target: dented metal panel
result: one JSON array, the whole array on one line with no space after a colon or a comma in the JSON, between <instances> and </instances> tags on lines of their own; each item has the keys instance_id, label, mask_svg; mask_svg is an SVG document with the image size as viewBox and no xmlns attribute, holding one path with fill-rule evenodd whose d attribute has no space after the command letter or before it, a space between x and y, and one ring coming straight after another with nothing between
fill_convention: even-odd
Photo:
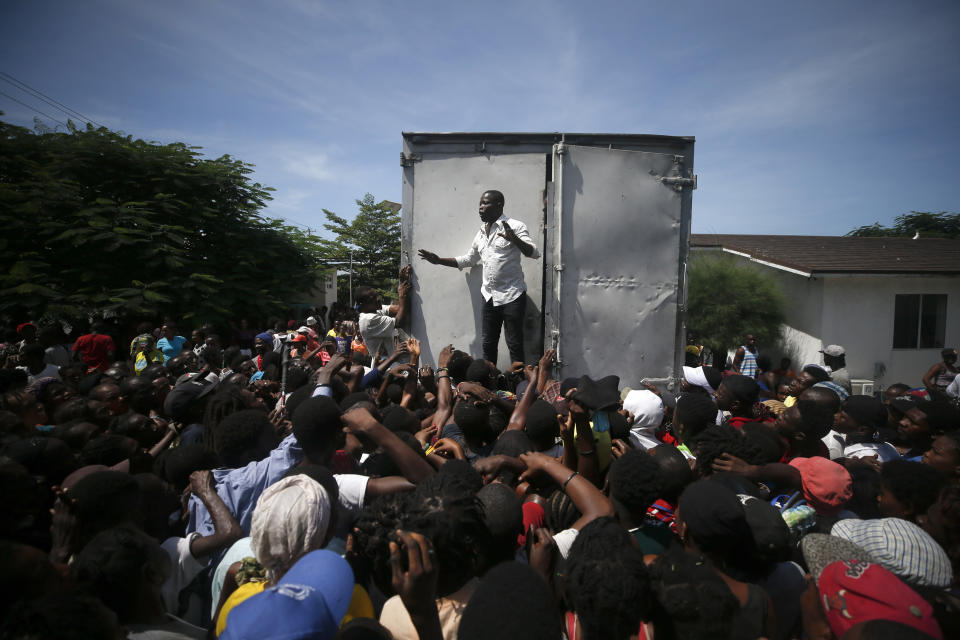
<instances>
[{"instance_id":1,"label":"dented metal panel","mask_svg":"<svg viewBox=\"0 0 960 640\"><path fill-rule=\"evenodd\" d=\"M479 153L458 154L429 148L417 153L421 159L404 166L403 241L404 261L414 264L414 290L410 334L421 340L424 362L435 362L439 350L450 343L474 356L481 356L481 266L463 270L430 264L417 257L416 249L429 249L444 258L466 254L481 224L477 205L483 192L495 188L505 194L505 215L523 221L543 255L543 191L547 155L540 153L483 154ZM535 359L542 350L542 259L522 258L522 264L528 295L524 327L527 361ZM505 340L501 334L498 364L505 368L510 365Z\"/></svg>"},{"instance_id":2,"label":"dented metal panel","mask_svg":"<svg viewBox=\"0 0 960 640\"><path fill-rule=\"evenodd\" d=\"M682 170L673 155L585 147L560 144L554 149L554 177L556 194L547 221L548 260L555 266L547 275L549 305L546 316L547 338L557 351L563 376L619 374L624 384L636 386L641 378L666 378L672 376L679 365L676 340L679 317L682 214L683 191L662 178L675 176Z\"/></svg>"},{"instance_id":3,"label":"dented metal panel","mask_svg":"<svg viewBox=\"0 0 960 640\"><path fill-rule=\"evenodd\" d=\"M465 272L424 262L415 256L420 247L450 258L465 252L480 225L476 204L484 189L500 189L506 196L505 213L526 223L544 257L540 260L522 259L528 294L526 325L527 362L533 362L546 348L557 347L562 361L559 376L619 374L624 385L637 386L641 378L668 380L678 372L682 359L686 267L693 191L697 177L692 173L694 138L655 135L562 133L404 133L401 160L403 175L403 262L414 264L415 280L411 333L423 342L424 361L431 362L446 343L480 356L480 267ZM506 367L507 350L501 337L499 366Z\"/></svg>"}]
</instances>

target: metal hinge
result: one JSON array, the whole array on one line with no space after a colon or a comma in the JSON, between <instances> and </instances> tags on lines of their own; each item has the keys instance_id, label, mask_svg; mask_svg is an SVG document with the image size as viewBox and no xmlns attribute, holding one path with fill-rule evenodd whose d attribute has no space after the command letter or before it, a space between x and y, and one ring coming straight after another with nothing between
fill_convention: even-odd
<instances>
[{"instance_id":1,"label":"metal hinge","mask_svg":"<svg viewBox=\"0 0 960 640\"><path fill-rule=\"evenodd\" d=\"M556 145L556 151L557 155L565 155L567 151L566 145L562 143Z\"/></svg>"},{"instance_id":2,"label":"metal hinge","mask_svg":"<svg viewBox=\"0 0 960 640\"><path fill-rule=\"evenodd\" d=\"M558 265L554 265L554 270L558 272L562 272L564 269L564 265L562 264L556 264Z\"/></svg>"},{"instance_id":3,"label":"metal hinge","mask_svg":"<svg viewBox=\"0 0 960 640\"><path fill-rule=\"evenodd\" d=\"M693 174L693 177L683 177L679 176L671 177L662 177L658 178L658 181L663 184L674 187L677 191L681 191L686 187L693 189L697 189L697 176Z\"/></svg>"},{"instance_id":4,"label":"metal hinge","mask_svg":"<svg viewBox=\"0 0 960 640\"><path fill-rule=\"evenodd\" d=\"M423 160L422 154L418 154L414 153L408 154L401 152L401 166L406 167L410 167L415 163Z\"/></svg>"}]
</instances>

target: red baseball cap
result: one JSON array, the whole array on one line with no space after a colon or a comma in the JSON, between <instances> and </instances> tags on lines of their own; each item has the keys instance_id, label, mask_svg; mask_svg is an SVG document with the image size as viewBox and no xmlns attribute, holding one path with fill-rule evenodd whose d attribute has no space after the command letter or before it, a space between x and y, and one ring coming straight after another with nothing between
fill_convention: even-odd
<instances>
[{"instance_id":1,"label":"red baseball cap","mask_svg":"<svg viewBox=\"0 0 960 640\"><path fill-rule=\"evenodd\" d=\"M817 586L827 621L836 637L843 637L849 629L859 623L877 619L894 621L910 626L935 638L942 639L942 631L933 616L932 607L918 594L893 574L877 564L853 558L832 562L821 571Z\"/></svg>"}]
</instances>

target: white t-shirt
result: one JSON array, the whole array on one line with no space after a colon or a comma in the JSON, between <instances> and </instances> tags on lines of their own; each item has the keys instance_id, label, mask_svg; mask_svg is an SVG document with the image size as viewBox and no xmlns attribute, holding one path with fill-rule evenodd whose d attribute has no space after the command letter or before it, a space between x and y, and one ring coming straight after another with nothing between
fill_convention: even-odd
<instances>
[{"instance_id":1,"label":"white t-shirt","mask_svg":"<svg viewBox=\"0 0 960 640\"><path fill-rule=\"evenodd\" d=\"M393 340L396 330L396 319L381 310L373 313L366 312L359 315L359 329L371 359L375 357L382 344L388 357L394 350Z\"/></svg>"},{"instance_id":2,"label":"white t-shirt","mask_svg":"<svg viewBox=\"0 0 960 640\"><path fill-rule=\"evenodd\" d=\"M16 367L26 372L28 377L28 384L32 383L37 380L46 377L51 377L57 380L61 380L59 373L59 367L52 364L48 364L37 374L31 375L27 367L24 366Z\"/></svg>"},{"instance_id":3,"label":"white t-shirt","mask_svg":"<svg viewBox=\"0 0 960 640\"><path fill-rule=\"evenodd\" d=\"M567 559L572 545L578 534L578 530L570 528L562 531L554 535L553 538L559 552L562 558Z\"/></svg>"}]
</instances>

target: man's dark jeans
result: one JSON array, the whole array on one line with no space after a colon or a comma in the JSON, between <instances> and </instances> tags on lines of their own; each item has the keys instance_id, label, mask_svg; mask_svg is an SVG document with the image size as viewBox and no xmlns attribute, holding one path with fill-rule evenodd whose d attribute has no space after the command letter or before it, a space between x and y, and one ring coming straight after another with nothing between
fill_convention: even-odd
<instances>
[{"instance_id":1,"label":"man's dark jeans","mask_svg":"<svg viewBox=\"0 0 960 640\"><path fill-rule=\"evenodd\" d=\"M482 317L482 346L484 359L496 363L498 346L502 324L505 331L505 337L509 352L511 361L524 361L524 350L523 325L526 297L525 292L516 300L501 306L494 306L492 300L485 300Z\"/></svg>"}]
</instances>

